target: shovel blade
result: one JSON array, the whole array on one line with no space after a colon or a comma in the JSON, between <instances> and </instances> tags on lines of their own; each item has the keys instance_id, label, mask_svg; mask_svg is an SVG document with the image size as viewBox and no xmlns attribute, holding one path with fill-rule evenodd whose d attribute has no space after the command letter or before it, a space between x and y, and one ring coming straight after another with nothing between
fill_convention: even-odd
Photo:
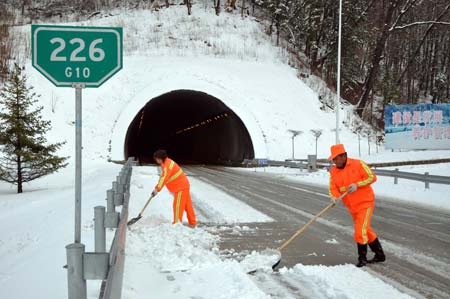
<instances>
[{"instance_id":1,"label":"shovel blade","mask_svg":"<svg viewBox=\"0 0 450 299\"><path fill-rule=\"evenodd\" d=\"M253 253L245 258L240 264L246 269L248 274L253 274L260 270L265 271L272 269L273 271L280 264L281 260L281 253L279 250L271 249L266 249L259 253Z\"/></svg>"},{"instance_id":2,"label":"shovel blade","mask_svg":"<svg viewBox=\"0 0 450 299\"><path fill-rule=\"evenodd\" d=\"M131 226L132 225L141 219L143 217L140 215L136 217L131 219L131 220L128 221L127 226Z\"/></svg>"}]
</instances>

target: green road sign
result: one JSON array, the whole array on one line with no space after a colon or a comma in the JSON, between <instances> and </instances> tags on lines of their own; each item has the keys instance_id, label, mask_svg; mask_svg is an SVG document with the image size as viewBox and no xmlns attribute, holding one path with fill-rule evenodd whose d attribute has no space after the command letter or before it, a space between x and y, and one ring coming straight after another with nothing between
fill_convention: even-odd
<instances>
[{"instance_id":1,"label":"green road sign","mask_svg":"<svg viewBox=\"0 0 450 299\"><path fill-rule=\"evenodd\" d=\"M101 85L116 73L122 68L122 28L114 27L82 27L66 26L32 25L32 65L47 78L57 86L64 87L72 87L74 83L81 83L88 87L97 87Z\"/></svg>"}]
</instances>

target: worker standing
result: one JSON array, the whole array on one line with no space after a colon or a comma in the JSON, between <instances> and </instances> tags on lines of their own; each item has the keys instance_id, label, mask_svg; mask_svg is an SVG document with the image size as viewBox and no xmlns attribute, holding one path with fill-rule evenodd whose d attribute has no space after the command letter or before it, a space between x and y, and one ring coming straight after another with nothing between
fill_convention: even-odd
<instances>
[{"instance_id":1,"label":"worker standing","mask_svg":"<svg viewBox=\"0 0 450 299\"><path fill-rule=\"evenodd\" d=\"M357 267L363 267L368 263L385 262L385 255L376 234L371 227L371 219L374 208L374 192L371 186L377 179L376 176L366 163L360 160L348 158L343 144L339 144L331 146L331 155L328 159L333 161L334 165L330 170L330 177L329 194L335 204L340 195L348 191L348 194L342 199L343 203L348 209L353 219L354 225L354 238L357 244L358 252L358 260ZM371 259L367 260L367 244L376 255Z\"/></svg>"},{"instance_id":2,"label":"worker standing","mask_svg":"<svg viewBox=\"0 0 450 299\"><path fill-rule=\"evenodd\" d=\"M157 150L153 156L156 163L161 166L161 175L159 181L152 192L152 196L155 196L166 186L169 191L173 193L174 197L173 206L173 222L174 224L178 222L182 223L183 214L186 211L188 222L191 227L196 227L197 222L190 194L190 185L186 175L178 164L168 157L166 150Z\"/></svg>"}]
</instances>

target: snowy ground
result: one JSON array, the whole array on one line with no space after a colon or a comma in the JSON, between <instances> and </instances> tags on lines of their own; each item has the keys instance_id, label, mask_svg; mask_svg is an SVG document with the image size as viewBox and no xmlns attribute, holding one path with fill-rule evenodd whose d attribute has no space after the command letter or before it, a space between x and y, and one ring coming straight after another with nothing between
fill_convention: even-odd
<instances>
[{"instance_id":1,"label":"snowy ground","mask_svg":"<svg viewBox=\"0 0 450 299\"><path fill-rule=\"evenodd\" d=\"M257 253L252 253L241 262L233 259L225 258L218 248L219 237L216 229L203 224L194 229L180 225L171 225L171 195L164 191L150 205L143 219L131 228L127 237L127 252L123 298L132 299L146 298L150 295L156 298L191 298L202 299L217 298L226 299L243 298L247 299L258 298L295 298L282 293L287 291L271 285L270 281L265 282L260 280L271 279L272 272L262 272L253 276L247 275L248 265L247 260L260 261ZM305 266L300 264L291 269L284 268L280 272L283 280L308 286L306 295L310 298L361 298L360 285L365 284L368 289L366 298L379 298L380 294L385 298L411 298L370 274L351 265L344 265L332 267L320 266ZM134 169L131 190L130 213L138 213L157 179L156 169L148 166ZM222 192L217 190L213 193L211 186L194 183L191 191L195 194L194 205L202 208L208 201L211 207L216 203L211 195L222 196ZM236 226L236 215L255 215L256 211L250 207L242 204L233 210L218 210L221 214L219 218L224 221L223 227L229 226L244 230L246 226ZM254 221L267 221L267 217L261 214L257 217L251 216Z\"/></svg>"},{"instance_id":2,"label":"snowy ground","mask_svg":"<svg viewBox=\"0 0 450 299\"><path fill-rule=\"evenodd\" d=\"M362 150L361 157L358 157L358 151L350 150L348 151L350 156L362 159L368 163L394 162L399 161L414 161L418 160L441 159L450 159L450 150L405 150L401 151L397 150L396 151L386 150L380 146L378 154L373 147L371 150L371 155L368 154L367 149ZM427 167L426 165L423 167Z\"/></svg>"},{"instance_id":3,"label":"snowy ground","mask_svg":"<svg viewBox=\"0 0 450 299\"><path fill-rule=\"evenodd\" d=\"M376 195L391 200L408 202L433 208L450 210L450 201L448 195L450 191L450 185L446 185L430 184L430 189L425 189L425 184L421 182L399 179L399 184L394 184L394 178L381 176L378 176L376 183L372 185ZM280 177L328 187L329 181L329 173L323 169L313 173L310 173L305 170L280 167L267 167L265 168L243 168L239 170L246 171L264 172L276 174ZM419 173L423 173L428 172L432 175L439 175L450 176L450 163L442 163L438 164L411 166L405 166L386 168L391 169L397 168L401 171ZM383 158L379 160L385 161Z\"/></svg>"},{"instance_id":4,"label":"snowy ground","mask_svg":"<svg viewBox=\"0 0 450 299\"><path fill-rule=\"evenodd\" d=\"M23 299L29 298L44 299L63 298L67 297L67 270L62 268L66 263L66 255L65 246L73 242L74 226L74 172L72 168L67 168L55 174L24 185L25 193L18 195L10 186L0 181L0 224L1 228L0 239L0 298ZM82 241L86 246L86 251L94 251L93 221L94 206L105 205L106 191L120 171L121 165L101 163L92 163L84 167L82 219ZM90 298L98 298L99 283L90 281L88 285L88 293Z\"/></svg>"}]
</instances>

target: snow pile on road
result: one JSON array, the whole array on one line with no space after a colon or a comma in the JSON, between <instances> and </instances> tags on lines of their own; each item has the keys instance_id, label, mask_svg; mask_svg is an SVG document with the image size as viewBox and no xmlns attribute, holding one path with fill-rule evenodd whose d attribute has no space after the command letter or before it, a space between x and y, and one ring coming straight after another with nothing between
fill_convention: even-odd
<instances>
[{"instance_id":1,"label":"snow pile on road","mask_svg":"<svg viewBox=\"0 0 450 299\"><path fill-rule=\"evenodd\" d=\"M303 281L308 281L311 290L315 291L314 298L337 298L358 299L362 298L367 299L392 298L393 299L412 299L412 297L401 292L365 271L357 268L353 265L323 266L310 266L299 264L291 269L284 268L280 270L281 275L295 279L301 276Z\"/></svg>"},{"instance_id":2,"label":"snow pile on road","mask_svg":"<svg viewBox=\"0 0 450 299\"><path fill-rule=\"evenodd\" d=\"M272 267L281 260L281 253L277 250L271 249L267 249L260 252L253 251L244 257L240 262L241 266L246 273L251 272L256 270L259 271L272 271Z\"/></svg>"},{"instance_id":3,"label":"snow pile on road","mask_svg":"<svg viewBox=\"0 0 450 299\"><path fill-rule=\"evenodd\" d=\"M156 268L161 271L173 271L190 270L210 261L217 257L214 252L219 251L216 246L217 238L200 228L190 229L180 224L173 225L170 223L165 223L157 224L151 221L142 220L137 224L129 228L129 241L127 245L127 256L157 257L157 259L149 261ZM142 248L138 244L147 244Z\"/></svg>"},{"instance_id":4,"label":"snow pile on road","mask_svg":"<svg viewBox=\"0 0 450 299\"><path fill-rule=\"evenodd\" d=\"M136 223L130 230L127 239L126 257L123 298L136 299L152 297L159 298L227 298L231 299L238 298L258 299L269 298L252 281L242 269L237 261L229 260L222 260L219 255L217 244L218 238L210 234L201 228L192 229L182 225L162 224L149 223L145 221Z\"/></svg>"},{"instance_id":5,"label":"snow pile on road","mask_svg":"<svg viewBox=\"0 0 450 299\"><path fill-rule=\"evenodd\" d=\"M243 298L247 299L266 298L279 298L263 292L259 283L268 283L267 279L274 279L279 274L273 273L266 259L270 256L261 253L253 252L246 256L241 262L231 259L224 259L218 248L219 237L211 234L203 228L192 229L186 226L179 224L174 225L157 221L150 221L148 218L135 224L128 232L127 241L123 299L139 299L148 297L177 299L191 298L204 299L215 298L228 299ZM313 295L307 298L329 298L350 299L363 298L367 299L380 298L410 299L411 297L400 292L364 270L358 269L353 265L325 266L306 266L299 264L290 269L282 268L280 272L282 277L294 283L297 281L302 287L299 292L305 295ZM260 282L258 278L261 270L266 274L266 280ZM258 269L257 276L247 275L248 270Z\"/></svg>"}]
</instances>

